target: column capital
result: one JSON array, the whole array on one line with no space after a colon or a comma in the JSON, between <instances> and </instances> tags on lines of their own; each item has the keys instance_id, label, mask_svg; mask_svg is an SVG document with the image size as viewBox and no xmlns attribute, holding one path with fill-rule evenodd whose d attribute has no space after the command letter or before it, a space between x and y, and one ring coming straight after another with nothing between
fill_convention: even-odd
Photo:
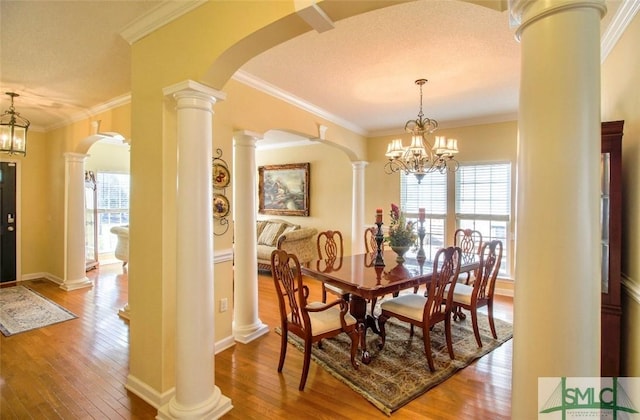
<instances>
[{"instance_id":1,"label":"column capital","mask_svg":"<svg viewBox=\"0 0 640 420\"><path fill-rule=\"evenodd\" d=\"M186 80L167 87L163 89L163 94L166 96L171 96L177 100L184 98L194 98L207 100L212 104L226 99L226 93L214 89L192 80Z\"/></svg>"},{"instance_id":2,"label":"column capital","mask_svg":"<svg viewBox=\"0 0 640 420\"><path fill-rule=\"evenodd\" d=\"M560 1L556 0L509 0L509 11L510 23L513 28L517 26L516 35L516 40L520 40L524 29L531 24L548 16L573 9L584 8L593 8L599 10L601 19L606 13L607 9L605 4L605 0L564 0Z\"/></svg>"},{"instance_id":3,"label":"column capital","mask_svg":"<svg viewBox=\"0 0 640 420\"><path fill-rule=\"evenodd\" d=\"M244 146L255 147L256 143L263 138L262 134L248 130L238 130L233 133L233 138L235 145L240 146Z\"/></svg>"},{"instance_id":4,"label":"column capital","mask_svg":"<svg viewBox=\"0 0 640 420\"><path fill-rule=\"evenodd\" d=\"M360 169L364 169L370 163L367 161L352 161L351 163L354 170Z\"/></svg>"}]
</instances>

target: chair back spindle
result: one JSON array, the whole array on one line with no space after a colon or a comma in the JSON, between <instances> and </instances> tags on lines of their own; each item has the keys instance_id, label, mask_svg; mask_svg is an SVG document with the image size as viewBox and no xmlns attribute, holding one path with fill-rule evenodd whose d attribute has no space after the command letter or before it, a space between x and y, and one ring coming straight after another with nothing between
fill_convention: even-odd
<instances>
[{"instance_id":1,"label":"chair back spindle","mask_svg":"<svg viewBox=\"0 0 640 420\"><path fill-rule=\"evenodd\" d=\"M453 291L459 275L461 263L461 256L462 250L458 247L439 248L434 258L432 278L428 288L427 302L424 309L424 313L425 319L436 319L444 315L450 311L452 305Z\"/></svg>"}]
</instances>

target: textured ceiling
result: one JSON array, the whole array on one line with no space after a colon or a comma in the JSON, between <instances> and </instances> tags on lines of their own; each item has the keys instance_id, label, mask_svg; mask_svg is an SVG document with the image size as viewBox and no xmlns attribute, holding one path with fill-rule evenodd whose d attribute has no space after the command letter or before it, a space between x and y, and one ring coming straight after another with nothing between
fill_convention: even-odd
<instances>
[{"instance_id":1,"label":"textured ceiling","mask_svg":"<svg viewBox=\"0 0 640 420\"><path fill-rule=\"evenodd\" d=\"M361 133L380 134L400 131L406 120L417 115L419 104L419 89L413 82L420 77L430 79L424 87L424 113L444 126L514 119L517 107L519 76L520 50L508 21L508 14L473 4L454 0L420 0L393 6L335 22L335 28L322 33L311 31L255 57L242 67L240 80L249 79L253 85L265 85L310 104L332 118ZM48 129L90 114L95 107L130 93L130 46L120 34L134 21L166 3L161 1L27 1L1 0L0 5L1 58L0 77L1 92L14 91L21 95L15 102L16 110L31 121L34 129ZM603 21L604 27L620 1L608 1L609 14ZM0 112L8 108L9 98L0 94Z\"/></svg>"}]
</instances>

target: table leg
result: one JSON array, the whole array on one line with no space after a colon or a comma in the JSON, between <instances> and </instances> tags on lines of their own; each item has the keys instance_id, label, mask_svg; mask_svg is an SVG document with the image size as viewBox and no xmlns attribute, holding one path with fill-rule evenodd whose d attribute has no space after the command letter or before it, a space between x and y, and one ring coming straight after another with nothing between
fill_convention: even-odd
<instances>
[{"instance_id":1,"label":"table leg","mask_svg":"<svg viewBox=\"0 0 640 420\"><path fill-rule=\"evenodd\" d=\"M366 345L366 337L367 329L371 328L377 335L379 332L376 321L373 317L367 314L366 307L367 303L366 300L358 296L352 295L350 301L350 312L352 316L357 319L358 325L358 330L360 337L360 347L362 351L362 362L365 364L370 364L371 358Z\"/></svg>"}]
</instances>

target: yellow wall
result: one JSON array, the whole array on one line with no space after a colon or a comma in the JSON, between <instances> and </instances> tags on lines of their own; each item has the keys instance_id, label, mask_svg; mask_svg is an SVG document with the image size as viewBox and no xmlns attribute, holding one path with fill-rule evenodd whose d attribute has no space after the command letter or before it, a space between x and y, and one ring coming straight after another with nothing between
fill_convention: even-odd
<instances>
[{"instance_id":1,"label":"yellow wall","mask_svg":"<svg viewBox=\"0 0 640 420\"><path fill-rule=\"evenodd\" d=\"M326 145L259 153L258 164L311 161L311 218L293 218L305 225L341 229L350 244L351 159L369 160L365 175L366 191L365 214L372 220L375 209L400 200L398 176L384 174L384 153L389 137L366 139L227 78L236 70L230 63L241 64L243 53L229 48L235 43L251 45L253 54L304 30L298 18L285 18L293 9L293 1L269 2L239 2L211 1L134 44L132 48L132 103L94 118L102 120L101 131L116 131L131 139L132 206L131 211L131 259L137 262L130 268L131 340L131 374L158 392L165 392L174 385L174 370L175 210L176 152L174 103L162 94L163 88L186 79L209 80L212 87L224 90L229 99L214 105L214 149L220 146L228 163L232 161L232 135L235 130L265 131L271 129L288 129L311 136L316 135L318 124L329 125L328 140L343 148L352 147L352 156ZM27 158L23 159L22 188L23 229L22 258L23 273L48 272L60 278L63 274L64 202L64 153L89 150L82 140L90 135L90 120L84 120L47 133L30 133ZM603 120L626 119L623 143L624 185L624 243L623 270L632 289L637 291L640 283L638 263L640 224L636 216L640 207L638 181L640 125L638 59L633 43L640 38L640 18L636 18L603 67ZM515 122L442 130L438 133L459 139L460 160L508 159L515 163ZM626 335L626 374L640 377L640 343L638 298L627 293L625 315ZM233 288L231 263L216 265L214 293L218 296L231 296ZM231 310L223 316L216 314L216 340L231 335ZM277 29L280 18L291 24L281 33L272 29L258 44L246 41L265 34L258 29L274 22ZM233 236L230 232L214 239L215 251L231 248ZM331 7L364 8L363 2L334 2ZM325 201L325 193L336 197L330 202Z\"/></svg>"},{"instance_id":2,"label":"yellow wall","mask_svg":"<svg viewBox=\"0 0 640 420\"><path fill-rule=\"evenodd\" d=\"M121 145L107 143L103 141L99 141L91 146L89 150L89 156L85 162L85 169L97 172L128 173L130 167L129 163L130 159L129 152L129 146L125 144Z\"/></svg>"},{"instance_id":3,"label":"yellow wall","mask_svg":"<svg viewBox=\"0 0 640 420\"><path fill-rule=\"evenodd\" d=\"M258 151L256 157L257 166L291 163L310 162L310 217L259 215L258 219L275 218L281 218L303 226L315 228L319 231L330 230L339 230L343 234L345 255L351 255L351 235L352 219L351 215L352 185L352 165L345 153L334 147L323 144L315 144L306 146Z\"/></svg>"},{"instance_id":4,"label":"yellow wall","mask_svg":"<svg viewBox=\"0 0 640 420\"><path fill-rule=\"evenodd\" d=\"M623 188L622 246L623 300L623 357L622 376L640 376L640 301L640 227L640 189L637 184L640 177L640 87L640 56L637 45L640 40L640 15L637 14L602 66L602 121L625 120L622 144Z\"/></svg>"},{"instance_id":5,"label":"yellow wall","mask_svg":"<svg viewBox=\"0 0 640 420\"><path fill-rule=\"evenodd\" d=\"M21 274L39 272L48 272L49 266L48 232L50 228L49 211L49 192L46 181L48 174L48 159L46 151L46 133L30 131L28 135L27 153L26 157L16 157L15 159L21 167L21 246Z\"/></svg>"}]
</instances>

